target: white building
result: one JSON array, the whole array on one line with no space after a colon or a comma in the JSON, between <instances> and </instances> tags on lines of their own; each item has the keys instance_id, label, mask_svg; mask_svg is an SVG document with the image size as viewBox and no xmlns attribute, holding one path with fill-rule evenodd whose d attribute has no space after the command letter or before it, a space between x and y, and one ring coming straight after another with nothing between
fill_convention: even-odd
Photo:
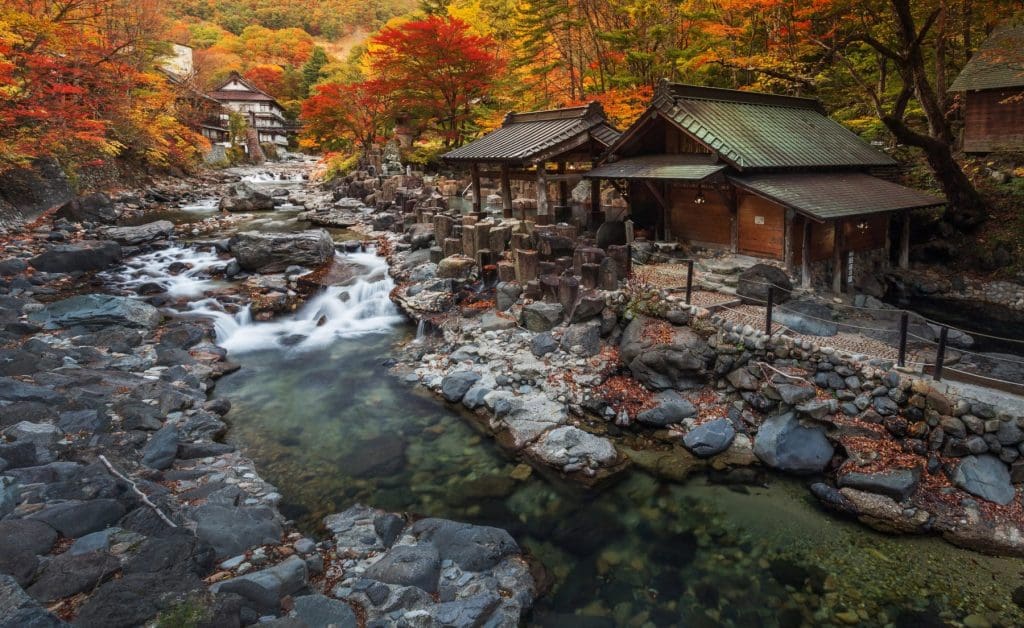
<instances>
[{"instance_id":1,"label":"white building","mask_svg":"<svg viewBox=\"0 0 1024 628\"><path fill-rule=\"evenodd\" d=\"M260 143L271 143L281 146L288 146L289 124L284 115L284 109L274 98L245 79L236 72L232 73L226 81L208 95L222 104L226 109L243 114L247 117L250 128L257 129ZM221 116L223 126L227 127L229 114L225 112Z\"/></svg>"}]
</instances>

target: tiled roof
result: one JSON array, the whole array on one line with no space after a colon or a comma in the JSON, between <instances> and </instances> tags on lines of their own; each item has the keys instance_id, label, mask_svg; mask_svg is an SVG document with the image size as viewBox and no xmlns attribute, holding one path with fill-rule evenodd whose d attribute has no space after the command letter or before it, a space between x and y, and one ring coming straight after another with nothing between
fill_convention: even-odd
<instances>
[{"instance_id":1,"label":"tiled roof","mask_svg":"<svg viewBox=\"0 0 1024 628\"><path fill-rule=\"evenodd\" d=\"M224 90L220 91L208 92L209 96L219 101L250 101L277 102L274 98L263 93L248 92L239 90Z\"/></svg>"},{"instance_id":2,"label":"tiled roof","mask_svg":"<svg viewBox=\"0 0 1024 628\"><path fill-rule=\"evenodd\" d=\"M646 155L635 157L625 158L598 166L584 174L584 178L611 179L655 179L700 181L726 168L725 164L715 163L710 155Z\"/></svg>"},{"instance_id":3,"label":"tiled roof","mask_svg":"<svg viewBox=\"0 0 1024 628\"><path fill-rule=\"evenodd\" d=\"M652 107L684 131L740 170L890 166L896 164L893 159L872 147L851 131L827 117L818 100L677 84L662 83L656 91Z\"/></svg>"},{"instance_id":4,"label":"tiled roof","mask_svg":"<svg viewBox=\"0 0 1024 628\"><path fill-rule=\"evenodd\" d=\"M820 220L900 210L939 206L945 204L945 199L869 175L860 173L774 173L765 174L731 175L729 179L742 188Z\"/></svg>"},{"instance_id":5,"label":"tiled roof","mask_svg":"<svg viewBox=\"0 0 1024 628\"><path fill-rule=\"evenodd\" d=\"M955 80L949 90L954 92L1004 88L1024 86L1024 24L1017 22L1004 24L995 30L972 57Z\"/></svg>"},{"instance_id":6,"label":"tiled roof","mask_svg":"<svg viewBox=\"0 0 1024 628\"><path fill-rule=\"evenodd\" d=\"M443 160L460 162L508 162L525 164L540 156L550 154L563 144L568 149L573 147L574 142L594 140L603 146L611 144L618 136L618 132L608 124L602 108L597 102L587 106L553 110L508 114L501 127L474 141L444 155Z\"/></svg>"}]
</instances>

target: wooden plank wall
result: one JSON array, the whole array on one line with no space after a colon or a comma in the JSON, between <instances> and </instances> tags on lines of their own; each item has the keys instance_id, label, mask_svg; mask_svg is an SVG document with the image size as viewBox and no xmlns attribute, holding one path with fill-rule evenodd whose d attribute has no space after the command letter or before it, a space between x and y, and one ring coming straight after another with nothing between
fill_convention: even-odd
<instances>
[{"instance_id":1,"label":"wooden plank wall","mask_svg":"<svg viewBox=\"0 0 1024 628\"><path fill-rule=\"evenodd\" d=\"M757 196L741 193L738 200L739 228L739 251L743 253L777 259L782 259L784 252L785 224L785 210L782 206Z\"/></svg>"},{"instance_id":2,"label":"wooden plank wall","mask_svg":"<svg viewBox=\"0 0 1024 628\"><path fill-rule=\"evenodd\" d=\"M878 249L884 248L886 233L888 226L886 214L877 214L860 218L852 218L844 224L843 235L843 248L847 251L858 251ZM867 224L867 229L863 230L857 227L861 223Z\"/></svg>"},{"instance_id":3,"label":"wooden plank wall","mask_svg":"<svg viewBox=\"0 0 1024 628\"><path fill-rule=\"evenodd\" d=\"M983 153L998 150L1024 150L1024 89L1016 89L990 90L966 93L963 142L965 151Z\"/></svg>"},{"instance_id":4,"label":"wooden plank wall","mask_svg":"<svg viewBox=\"0 0 1024 628\"><path fill-rule=\"evenodd\" d=\"M679 241L729 246L731 241L731 213L726 200L720 192L712 189L704 191L705 203L701 205L693 204L698 188L679 184L671 184L669 202L672 208L671 217L671 230L673 237Z\"/></svg>"}]
</instances>

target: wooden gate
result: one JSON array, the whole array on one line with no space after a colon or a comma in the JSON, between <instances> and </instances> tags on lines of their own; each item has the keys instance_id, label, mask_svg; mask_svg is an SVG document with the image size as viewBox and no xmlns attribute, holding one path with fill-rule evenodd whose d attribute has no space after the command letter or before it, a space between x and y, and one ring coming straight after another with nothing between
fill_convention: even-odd
<instances>
[{"instance_id":1,"label":"wooden gate","mask_svg":"<svg viewBox=\"0 0 1024 628\"><path fill-rule=\"evenodd\" d=\"M738 252L757 256L782 259L784 252L785 222L785 211L783 207L759 197L744 194L739 198Z\"/></svg>"}]
</instances>

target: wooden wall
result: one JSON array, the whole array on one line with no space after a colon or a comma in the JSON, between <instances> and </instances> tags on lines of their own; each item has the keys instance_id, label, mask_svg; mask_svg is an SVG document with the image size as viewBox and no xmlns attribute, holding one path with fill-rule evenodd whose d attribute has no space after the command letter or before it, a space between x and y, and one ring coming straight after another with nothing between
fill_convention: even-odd
<instances>
[{"instance_id":1,"label":"wooden wall","mask_svg":"<svg viewBox=\"0 0 1024 628\"><path fill-rule=\"evenodd\" d=\"M741 253L777 259L782 259L784 254L785 224L785 210L782 206L757 196L741 193L738 200L739 232L738 249Z\"/></svg>"},{"instance_id":2,"label":"wooden wall","mask_svg":"<svg viewBox=\"0 0 1024 628\"><path fill-rule=\"evenodd\" d=\"M697 193L696 187L679 184L671 184L669 202L672 208L670 223L673 238L680 241L717 245L729 247L731 243L731 223L732 217L727 200L723 194L713 189L704 190L705 203L700 205L694 204Z\"/></svg>"},{"instance_id":3,"label":"wooden wall","mask_svg":"<svg viewBox=\"0 0 1024 628\"><path fill-rule=\"evenodd\" d=\"M846 220L843 227L843 251L861 251L885 248L886 233L888 228L888 217L884 213ZM868 227L862 230L857 226L862 223Z\"/></svg>"},{"instance_id":4,"label":"wooden wall","mask_svg":"<svg viewBox=\"0 0 1024 628\"><path fill-rule=\"evenodd\" d=\"M991 90L966 93L963 139L963 147L966 152L984 153L999 150L1024 150L1024 88L1013 89Z\"/></svg>"}]
</instances>

